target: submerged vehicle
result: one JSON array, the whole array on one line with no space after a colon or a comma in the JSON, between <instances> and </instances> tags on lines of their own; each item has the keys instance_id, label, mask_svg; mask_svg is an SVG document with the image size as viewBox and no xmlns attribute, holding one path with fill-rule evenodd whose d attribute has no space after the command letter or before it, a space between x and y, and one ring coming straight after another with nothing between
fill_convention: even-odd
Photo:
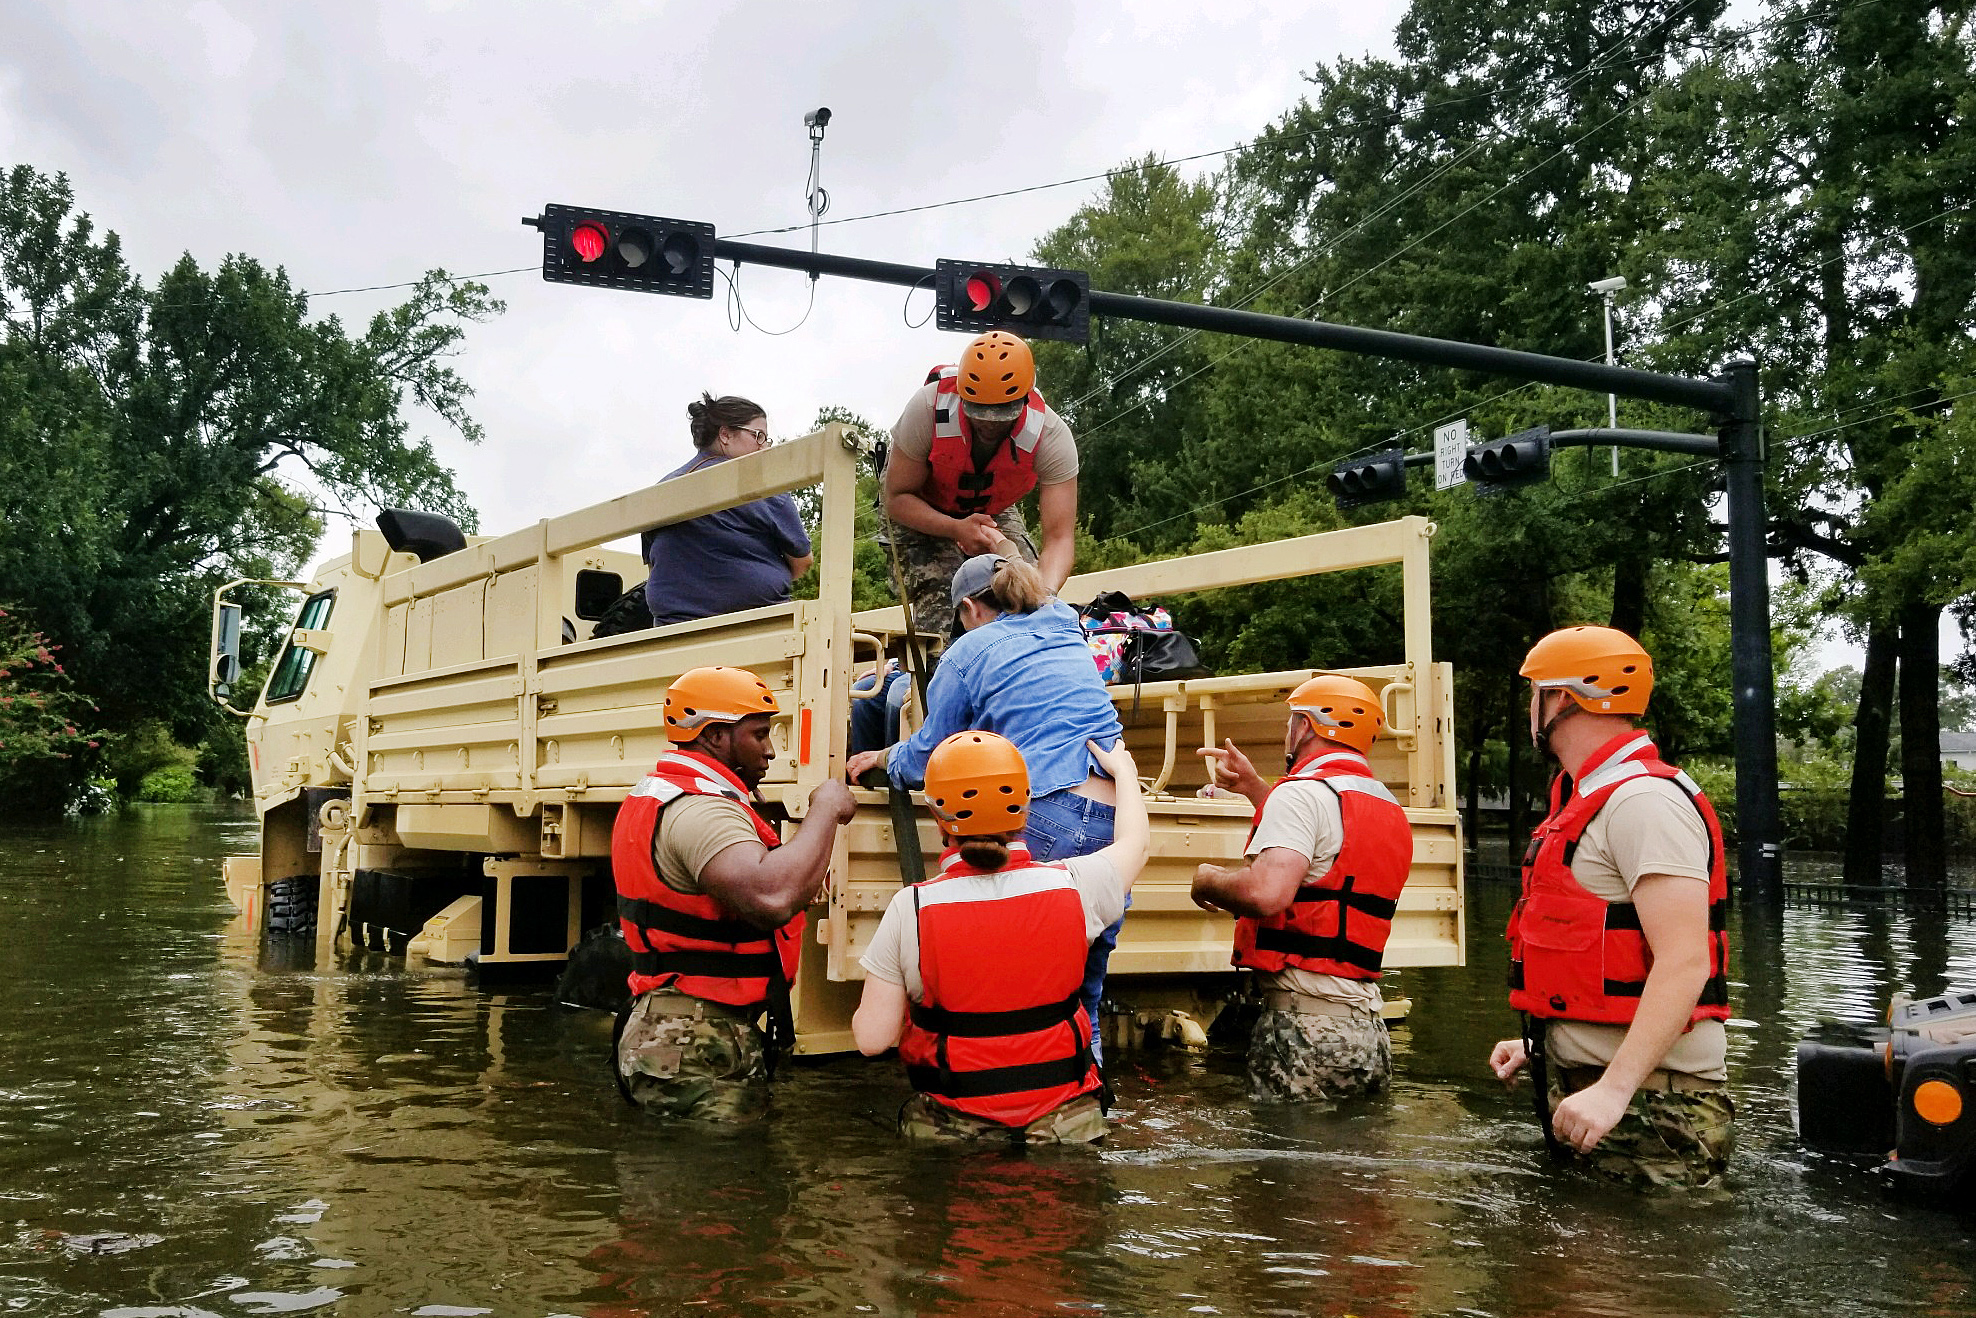
<instances>
[{"instance_id":1,"label":"submerged vehicle","mask_svg":"<svg viewBox=\"0 0 1976 1318\"><path fill-rule=\"evenodd\" d=\"M1899 1185L1941 1196L1964 1195L1976 1186L1976 992L1956 992L1920 1000L1895 999L1886 1026L1822 1023L1797 1046L1799 1137L1812 1150L1871 1163Z\"/></svg>"},{"instance_id":2,"label":"submerged vehicle","mask_svg":"<svg viewBox=\"0 0 1976 1318\"><path fill-rule=\"evenodd\" d=\"M777 756L760 788L772 818L800 818L817 783L844 772L854 679L888 657L910 659L933 639L909 633L901 608L851 611L857 446L846 430L833 424L809 436L495 537L464 537L442 517L388 512L315 574L246 729L261 838L258 852L225 861L226 890L251 925L479 971L560 967L586 931L615 924L609 841L617 806L664 749L662 695L679 673L708 663L749 667L778 694ZM1370 760L1409 814L1417 847L1385 956L1387 967L1460 964L1464 955L1462 851L1454 799L1452 668L1431 658L1428 519L1411 518L1078 575L1060 593L1075 602L1115 589L1144 601L1348 570L1398 571L1400 652L1373 663L1358 655L1321 657L1380 692L1388 727ZM1116 686L1112 691L1150 794L1153 851L1111 964L1107 1037L1128 1048L1150 1030L1193 1045L1232 989L1230 917L1197 909L1188 895L1195 866L1241 855L1252 810L1240 797L1198 795L1208 772L1194 749L1228 737L1259 751L1281 742L1286 697L1314 668ZM806 486L820 487L817 597L613 636L593 636L594 623L646 568L636 554L602 547L641 532ZM849 1051L864 951L891 895L938 847L925 809L860 789L858 816L839 833L826 891L814 908L792 997L800 1053ZM223 703L239 670L237 582L215 594L214 692Z\"/></svg>"}]
</instances>

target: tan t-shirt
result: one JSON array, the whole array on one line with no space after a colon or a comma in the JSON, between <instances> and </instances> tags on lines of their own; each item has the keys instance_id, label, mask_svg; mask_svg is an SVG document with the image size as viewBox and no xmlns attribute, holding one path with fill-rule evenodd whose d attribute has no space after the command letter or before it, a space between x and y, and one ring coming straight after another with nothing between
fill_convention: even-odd
<instances>
[{"instance_id":1,"label":"tan t-shirt","mask_svg":"<svg viewBox=\"0 0 1976 1318\"><path fill-rule=\"evenodd\" d=\"M1314 781L1298 780L1279 784L1270 794L1246 854L1252 859L1269 848L1285 848L1309 859L1307 882L1316 883L1334 866L1344 840L1341 806L1334 791ZM1377 981L1349 978L1290 967L1278 972L1258 972L1258 981L1266 988L1285 989L1364 1010L1376 1016L1384 1006Z\"/></svg>"},{"instance_id":2,"label":"tan t-shirt","mask_svg":"<svg viewBox=\"0 0 1976 1318\"><path fill-rule=\"evenodd\" d=\"M918 923L915 916L913 887L905 887L894 894L861 961L869 976L903 986L912 1001L921 1001L924 992L919 969ZM1062 862L1081 901L1087 944L1125 914L1124 893L1114 864L1100 853L1067 859ZM1017 893L1027 871L1014 870L988 875L957 877L937 881L937 887L959 900L988 900Z\"/></svg>"},{"instance_id":3,"label":"tan t-shirt","mask_svg":"<svg viewBox=\"0 0 1976 1318\"><path fill-rule=\"evenodd\" d=\"M1074 479L1079 472L1079 460L1073 433L1055 410L1046 406L1042 432L1033 454L1034 467L1039 485L1057 484ZM915 393L891 431L892 450L922 463L928 460L932 448L936 383L928 383Z\"/></svg>"},{"instance_id":4,"label":"tan t-shirt","mask_svg":"<svg viewBox=\"0 0 1976 1318\"><path fill-rule=\"evenodd\" d=\"M1622 782L1588 825L1569 867L1575 879L1590 892L1608 901L1630 901L1634 886L1643 875L1664 875L1683 881L1709 882L1709 836L1699 812L1679 786L1669 780L1641 777ZM1627 1033L1624 1026L1552 1021L1546 1039L1551 1058L1557 1065L1602 1067L1609 1064ZM1721 1021L1701 1021L1677 1039L1660 1066L1706 1079L1726 1080L1726 1034Z\"/></svg>"},{"instance_id":5,"label":"tan t-shirt","mask_svg":"<svg viewBox=\"0 0 1976 1318\"><path fill-rule=\"evenodd\" d=\"M663 808L653 847L655 863L661 879L674 890L688 895L701 895L699 875L710 860L721 851L740 842L761 842L748 811L736 801L712 795L683 795Z\"/></svg>"}]
</instances>

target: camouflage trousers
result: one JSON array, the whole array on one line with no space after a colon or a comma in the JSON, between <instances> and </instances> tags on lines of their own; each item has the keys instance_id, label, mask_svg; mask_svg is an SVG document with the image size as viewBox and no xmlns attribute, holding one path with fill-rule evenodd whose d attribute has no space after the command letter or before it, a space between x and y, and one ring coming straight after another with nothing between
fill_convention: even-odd
<instances>
[{"instance_id":1,"label":"camouflage trousers","mask_svg":"<svg viewBox=\"0 0 1976 1318\"><path fill-rule=\"evenodd\" d=\"M1339 1014L1311 1014L1265 1006L1256 1021L1247 1058L1252 1097L1263 1100L1335 1099L1373 1093L1386 1088L1391 1072L1391 1044L1383 1021L1366 1013L1342 1008Z\"/></svg>"},{"instance_id":2,"label":"camouflage trousers","mask_svg":"<svg viewBox=\"0 0 1976 1318\"><path fill-rule=\"evenodd\" d=\"M1096 1095L1087 1095L1071 1100L1023 1128L1006 1126L954 1110L924 1094L916 1094L902 1105L899 1120L899 1134L908 1139L956 1142L991 1142L1009 1145L1090 1143L1103 1139L1107 1131L1106 1120Z\"/></svg>"},{"instance_id":3,"label":"camouflage trousers","mask_svg":"<svg viewBox=\"0 0 1976 1318\"><path fill-rule=\"evenodd\" d=\"M955 609L950 592L953 577L967 556L956 541L928 534L893 523L889 529L898 557L917 630L945 637L952 625ZM1019 507L1012 507L995 516L995 522L1028 562L1036 563L1038 554L1027 530Z\"/></svg>"},{"instance_id":4,"label":"camouflage trousers","mask_svg":"<svg viewBox=\"0 0 1976 1318\"><path fill-rule=\"evenodd\" d=\"M1710 1188L1721 1185L1734 1145L1734 1103L1726 1087L1681 1091L1644 1086L1633 1095L1625 1114L1590 1153L1569 1153L1572 1161L1602 1178L1634 1188ZM1599 1067L1548 1067L1548 1103L1554 1113L1562 1098L1597 1082Z\"/></svg>"},{"instance_id":5,"label":"camouflage trousers","mask_svg":"<svg viewBox=\"0 0 1976 1318\"><path fill-rule=\"evenodd\" d=\"M631 1006L617 1045L615 1064L632 1101L648 1111L667 1117L725 1125L742 1125L765 1117L769 1094L765 1035L754 1023L720 1007L665 989L642 994Z\"/></svg>"}]
</instances>

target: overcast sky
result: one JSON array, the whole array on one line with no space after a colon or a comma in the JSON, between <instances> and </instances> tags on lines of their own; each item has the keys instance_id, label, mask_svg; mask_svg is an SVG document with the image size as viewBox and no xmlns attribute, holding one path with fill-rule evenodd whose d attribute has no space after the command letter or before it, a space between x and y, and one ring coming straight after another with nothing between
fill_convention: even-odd
<instances>
[{"instance_id":1,"label":"overcast sky","mask_svg":"<svg viewBox=\"0 0 1976 1318\"><path fill-rule=\"evenodd\" d=\"M805 222L806 111L832 108L821 167L832 219L1093 174L1149 152L1175 158L1245 142L1298 100L1318 62L1390 48L1396 0L1346 6L1234 0L1222 4L628 3L123 3L0 0L0 162L69 173L82 207L122 235L132 265L152 279L186 250L208 267L235 250L287 268L299 287L319 291L407 280L436 265L457 273L539 266L540 237L517 221L551 201L705 220L723 234ZM690 455L684 406L704 388L761 402L778 437L803 433L820 404L841 404L887 426L931 363L952 360L964 338L903 323L901 289L826 278L802 328L781 337L729 329L722 304L550 284L529 272L489 280L510 310L471 332L459 361L488 437L477 449L434 435L491 532L506 531L655 480ZM941 258L1018 259L1100 186L1090 183L824 229L824 250L918 264ZM804 275L751 267L741 279L749 315L766 330L795 325L808 297ZM318 298L311 309L359 326L399 292Z\"/></svg>"}]
</instances>

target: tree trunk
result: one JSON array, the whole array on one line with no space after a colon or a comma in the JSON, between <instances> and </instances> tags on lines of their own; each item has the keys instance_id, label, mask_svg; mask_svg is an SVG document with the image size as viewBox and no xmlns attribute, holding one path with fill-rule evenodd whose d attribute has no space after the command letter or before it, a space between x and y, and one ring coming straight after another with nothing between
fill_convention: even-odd
<instances>
[{"instance_id":1,"label":"tree trunk","mask_svg":"<svg viewBox=\"0 0 1976 1318\"><path fill-rule=\"evenodd\" d=\"M1858 706L1855 718L1855 743L1842 880L1848 887L1873 887L1882 884L1883 822L1885 807L1885 776L1891 733L1891 715L1897 671L1898 627L1892 620L1872 622L1868 630Z\"/></svg>"},{"instance_id":2,"label":"tree trunk","mask_svg":"<svg viewBox=\"0 0 1976 1318\"><path fill-rule=\"evenodd\" d=\"M1646 555L1629 555L1615 563L1610 626L1637 639L1644 627L1650 561Z\"/></svg>"},{"instance_id":3,"label":"tree trunk","mask_svg":"<svg viewBox=\"0 0 1976 1318\"><path fill-rule=\"evenodd\" d=\"M1905 864L1908 886L1940 891L1946 887L1945 817L1939 746L1940 710L1939 605L1911 600L1901 611L1899 650L1899 706L1902 735L1901 771L1904 786Z\"/></svg>"},{"instance_id":4,"label":"tree trunk","mask_svg":"<svg viewBox=\"0 0 1976 1318\"><path fill-rule=\"evenodd\" d=\"M1483 757L1484 730L1479 726L1473 726L1469 755L1464 834L1467 847L1479 851L1480 842L1479 817L1480 775ZM1479 725L1480 719L1473 722Z\"/></svg>"}]
</instances>

